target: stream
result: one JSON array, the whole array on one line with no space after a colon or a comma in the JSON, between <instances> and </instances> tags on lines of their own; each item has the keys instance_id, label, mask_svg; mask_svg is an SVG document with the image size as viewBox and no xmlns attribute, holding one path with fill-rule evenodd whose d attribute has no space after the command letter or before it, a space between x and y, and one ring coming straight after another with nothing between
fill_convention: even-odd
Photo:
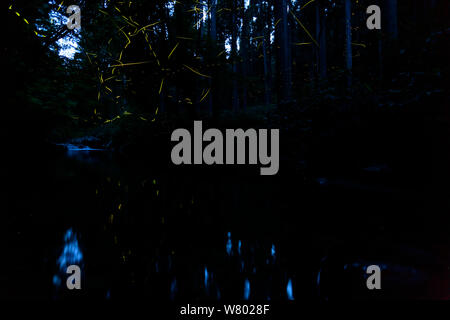
<instances>
[{"instance_id":1,"label":"stream","mask_svg":"<svg viewBox=\"0 0 450 320\"><path fill-rule=\"evenodd\" d=\"M221 169L199 167L187 168L161 165L148 159L122 157L110 151L80 147L60 146L57 150L43 151L35 162L20 165L21 170L8 173L4 195L8 211L3 216L7 230L2 232L3 256L9 257L2 273L0 295L11 298L62 299L78 296L83 298L116 299L143 298L182 301L225 300L296 301L359 298L441 298L448 294L448 225L431 223L424 219L424 203L427 199L420 190L381 186L371 175L378 177L385 171L383 166L366 168L364 180L319 176L311 178L283 172L273 177L260 176L257 169L246 170L236 167ZM365 286L366 268L373 263L381 266L384 284L382 292L368 291ZM82 290L69 291L65 288L66 268L73 263L79 265L82 271Z\"/></svg>"}]
</instances>

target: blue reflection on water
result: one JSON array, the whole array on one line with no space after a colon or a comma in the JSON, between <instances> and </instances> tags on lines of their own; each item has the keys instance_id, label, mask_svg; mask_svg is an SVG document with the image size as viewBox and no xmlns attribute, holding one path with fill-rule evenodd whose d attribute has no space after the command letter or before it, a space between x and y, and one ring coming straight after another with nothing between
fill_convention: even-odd
<instances>
[{"instance_id":1,"label":"blue reflection on water","mask_svg":"<svg viewBox=\"0 0 450 320\"><path fill-rule=\"evenodd\" d=\"M77 236L70 227L66 232L64 236L64 247L62 252L57 261L59 268L60 274L55 274L52 279L53 285L57 288L61 286L62 282L61 275L66 273L68 266L73 265L77 265L81 267L83 260L83 255L79 246Z\"/></svg>"},{"instance_id":2,"label":"blue reflection on water","mask_svg":"<svg viewBox=\"0 0 450 320\"><path fill-rule=\"evenodd\" d=\"M76 144L56 144L62 146L66 149L66 154L68 158L71 158L84 163L93 164L98 164L103 163L98 155L105 150L104 149L92 148L88 146Z\"/></svg>"},{"instance_id":3,"label":"blue reflection on water","mask_svg":"<svg viewBox=\"0 0 450 320\"><path fill-rule=\"evenodd\" d=\"M61 279L58 275L54 275L53 278L53 284L57 287L59 287L61 284Z\"/></svg>"},{"instance_id":4,"label":"blue reflection on water","mask_svg":"<svg viewBox=\"0 0 450 320\"><path fill-rule=\"evenodd\" d=\"M321 270L319 270L316 281L317 286L320 286Z\"/></svg>"},{"instance_id":5,"label":"blue reflection on water","mask_svg":"<svg viewBox=\"0 0 450 320\"><path fill-rule=\"evenodd\" d=\"M170 289L170 294L171 300L174 300L177 289L177 281L175 277L172 281Z\"/></svg>"},{"instance_id":6,"label":"blue reflection on water","mask_svg":"<svg viewBox=\"0 0 450 320\"><path fill-rule=\"evenodd\" d=\"M209 275L208 272L207 267L205 267L204 272L204 283L206 288L208 285L208 279Z\"/></svg>"},{"instance_id":7,"label":"blue reflection on water","mask_svg":"<svg viewBox=\"0 0 450 320\"><path fill-rule=\"evenodd\" d=\"M102 151L105 149L92 148L87 146L83 146L70 144L58 144L58 145L66 147L69 155L73 153L70 152L77 151Z\"/></svg>"},{"instance_id":8,"label":"blue reflection on water","mask_svg":"<svg viewBox=\"0 0 450 320\"><path fill-rule=\"evenodd\" d=\"M244 300L248 300L250 296L250 283L248 279L245 280L244 289Z\"/></svg>"},{"instance_id":9,"label":"blue reflection on water","mask_svg":"<svg viewBox=\"0 0 450 320\"><path fill-rule=\"evenodd\" d=\"M75 234L71 228L66 231L64 238L65 243L63 251L59 258L57 262L59 266L61 272L65 273L68 266L73 265L79 265L83 259L83 255L79 247L78 240Z\"/></svg>"},{"instance_id":10,"label":"blue reflection on water","mask_svg":"<svg viewBox=\"0 0 450 320\"><path fill-rule=\"evenodd\" d=\"M290 279L289 278L286 290L287 294L288 301L289 300L294 300L292 284L292 280Z\"/></svg>"},{"instance_id":11,"label":"blue reflection on water","mask_svg":"<svg viewBox=\"0 0 450 320\"><path fill-rule=\"evenodd\" d=\"M226 250L228 255L231 255L232 249L231 234L231 232L228 232L228 238L226 246Z\"/></svg>"}]
</instances>

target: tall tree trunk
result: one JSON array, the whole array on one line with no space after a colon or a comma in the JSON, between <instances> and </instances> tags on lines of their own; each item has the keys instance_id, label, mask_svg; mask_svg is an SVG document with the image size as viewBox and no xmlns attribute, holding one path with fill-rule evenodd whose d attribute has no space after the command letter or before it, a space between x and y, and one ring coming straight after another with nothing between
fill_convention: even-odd
<instances>
[{"instance_id":1,"label":"tall tree trunk","mask_svg":"<svg viewBox=\"0 0 450 320\"><path fill-rule=\"evenodd\" d=\"M182 77L175 77L174 82L175 80L175 89L176 113L181 114L185 112L185 106L181 102L183 98L183 84ZM181 5L175 5L175 20L174 18L175 24L175 28L174 26L176 36L180 36L184 35L184 11ZM185 48L180 47L175 55L176 63L180 64L184 62L184 57L187 53Z\"/></svg>"},{"instance_id":2,"label":"tall tree trunk","mask_svg":"<svg viewBox=\"0 0 450 320\"><path fill-rule=\"evenodd\" d=\"M166 86L168 85L167 80L166 82L164 78L163 88L162 86L161 91L159 95L159 111L161 112L165 112L166 110ZM168 45L169 38L167 38L162 47L162 52L161 50L162 56L160 57L166 60L166 59L168 52L167 43ZM161 38L162 36L165 40L166 34L168 35L168 27L165 22L163 25L162 23L162 33ZM164 15L168 12L165 10L161 10L162 15ZM164 64L167 64L167 61L163 61Z\"/></svg>"},{"instance_id":3,"label":"tall tree trunk","mask_svg":"<svg viewBox=\"0 0 450 320\"><path fill-rule=\"evenodd\" d=\"M249 35L249 20L248 18L249 10L245 10L245 3L244 5L245 0L241 0L241 7L244 8L243 16L242 21L243 24L242 29L241 41L242 61L241 66L243 82L242 83L242 109L245 110L247 106L247 95L248 97L247 87L248 62Z\"/></svg>"},{"instance_id":4,"label":"tall tree trunk","mask_svg":"<svg viewBox=\"0 0 450 320\"><path fill-rule=\"evenodd\" d=\"M217 13L217 0L209 0L211 1L210 4L211 8L210 13L211 13L210 24L210 34L211 40L214 44L216 42L217 36L217 28L216 24L217 18L216 19Z\"/></svg>"},{"instance_id":5,"label":"tall tree trunk","mask_svg":"<svg viewBox=\"0 0 450 320\"><path fill-rule=\"evenodd\" d=\"M385 79L390 79L394 76L397 71L399 61L398 58L398 24L397 20L398 8L398 4L397 0L385 0L386 12L384 19L386 27L385 34L385 38L383 44L384 48L383 57L385 61L383 67L383 75ZM416 13L418 14L417 19L419 20L418 25L414 28L416 28L418 32L422 32L425 28L422 13L423 15L423 7L422 5ZM420 2L423 6L423 1L414 1L415 4ZM416 39L420 39L419 35ZM413 6L416 8L416 5Z\"/></svg>"},{"instance_id":6,"label":"tall tree trunk","mask_svg":"<svg viewBox=\"0 0 450 320\"><path fill-rule=\"evenodd\" d=\"M262 41L263 59L264 81L264 103L267 105L271 104L272 97L271 88L272 78L271 69L271 57L269 53L270 47L270 39L272 22L271 19L271 10L269 5L265 6L263 1L259 0L258 10L257 14L259 22L258 23L258 27Z\"/></svg>"},{"instance_id":7,"label":"tall tree trunk","mask_svg":"<svg viewBox=\"0 0 450 320\"><path fill-rule=\"evenodd\" d=\"M202 46L204 33L203 30L203 21L202 17L204 16L199 11L196 15L196 26L198 29L198 36L196 50L196 55L202 65L205 61L204 57L201 53ZM195 93L195 109L194 107L196 117L203 113L203 108L202 108L205 104L204 102L200 102L203 92L196 90ZM202 85L202 81L197 76L195 79L195 88L200 88Z\"/></svg>"},{"instance_id":8,"label":"tall tree trunk","mask_svg":"<svg viewBox=\"0 0 450 320\"><path fill-rule=\"evenodd\" d=\"M277 8L276 20L277 24L276 29L276 44L278 51L277 58L278 98L278 103L291 101L291 66L289 62L289 43L288 20L287 11L288 7L287 0L276 0L276 10Z\"/></svg>"},{"instance_id":9,"label":"tall tree trunk","mask_svg":"<svg viewBox=\"0 0 450 320\"><path fill-rule=\"evenodd\" d=\"M345 14L345 62L347 74L347 84L349 90L352 86L352 44L351 21L351 0L345 0L345 4L344 8Z\"/></svg>"},{"instance_id":10,"label":"tall tree trunk","mask_svg":"<svg viewBox=\"0 0 450 320\"><path fill-rule=\"evenodd\" d=\"M390 40L397 40L398 38L398 5L397 0L387 0L387 31L389 39Z\"/></svg>"},{"instance_id":11,"label":"tall tree trunk","mask_svg":"<svg viewBox=\"0 0 450 320\"><path fill-rule=\"evenodd\" d=\"M212 58L210 62L212 65L216 55L217 28L216 24L217 6L217 0L210 0L210 9L211 7L210 14L211 14L210 21L210 33ZM209 116L213 116L213 107L214 95L215 91L213 89L213 79L209 79L209 83L210 91L208 98L208 112ZM214 79L215 77L215 72L212 73ZM214 66L212 69L215 70Z\"/></svg>"},{"instance_id":12,"label":"tall tree trunk","mask_svg":"<svg viewBox=\"0 0 450 320\"><path fill-rule=\"evenodd\" d=\"M317 67L320 80L325 80L327 77L327 53L326 30L326 17L324 12L321 12L321 7L318 2L316 5L316 38L319 44L319 48L316 49L317 55Z\"/></svg>"},{"instance_id":13,"label":"tall tree trunk","mask_svg":"<svg viewBox=\"0 0 450 320\"><path fill-rule=\"evenodd\" d=\"M235 113L239 108L239 98L238 91L237 72L237 33L238 33L237 26L237 0L233 0L232 13L232 24L231 51L232 71L233 75L232 84L232 109Z\"/></svg>"},{"instance_id":14,"label":"tall tree trunk","mask_svg":"<svg viewBox=\"0 0 450 320\"><path fill-rule=\"evenodd\" d=\"M286 101L291 101L291 89L292 77L291 66L290 41L289 43L290 35L288 25L288 0L283 0L283 18L282 22L283 30L283 45L282 47L284 60L283 63L284 74L283 78L284 96Z\"/></svg>"},{"instance_id":15,"label":"tall tree trunk","mask_svg":"<svg viewBox=\"0 0 450 320\"><path fill-rule=\"evenodd\" d=\"M271 68L271 64L268 58L268 52L267 54L268 49L265 36L264 35L263 42L263 46L262 44L263 49L264 65L264 76L265 96L265 104L268 105L271 103L271 86L270 88L271 79L269 71L270 66Z\"/></svg>"},{"instance_id":16,"label":"tall tree trunk","mask_svg":"<svg viewBox=\"0 0 450 320\"><path fill-rule=\"evenodd\" d=\"M316 1L315 8L315 38L318 42L319 43L319 47L315 46L313 46L314 53L315 65L314 71L316 75L315 81L316 80L320 77L319 73L320 67L320 20L320 8L319 3L320 2Z\"/></svg>"},{"instance_id":17,"label":"tall tree trunk","mask_svg":"<svg viewBox=\"0 0 450 320\"><path fill-rule=\"evenodd\" d=\"M267 7L266 14L266 18L265 20L267 24L266 42L267 68L267 78L268 86L269 102L272 103L273 89L273 70L272 66L273 56L272 41L271 39L273 22L272 24L272 17L274 16L274 12L273 7L268 4Z\"/></svg>"}]
</instances>

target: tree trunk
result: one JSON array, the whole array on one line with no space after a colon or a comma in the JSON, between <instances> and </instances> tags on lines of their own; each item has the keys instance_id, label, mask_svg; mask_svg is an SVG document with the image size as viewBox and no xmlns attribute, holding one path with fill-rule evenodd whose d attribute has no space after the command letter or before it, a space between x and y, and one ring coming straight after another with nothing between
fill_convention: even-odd
<instances>
[{"instance_id":1,"label":"tree trunk","mask_svg":"<svg viewBox=\"0 0 450 320\"><path fill-rule=\"evenodd\" d=\"M211 13L210 24L210 33L212 58L210 62L212 65L216 55L217 28L216 26L217 4L217 0L211 0L210 4L211 8L210 13ZM213 109L214 93L213 86L214 84L212 79L209 79L209 83L210 91L208 98L208 112L209 116L213 116ZM213 75L215 75L215 72L213 72ZM215 70L215 68L211 69Z\"/></svg>"},{"instance_id":2,"label":"tree trunk","mask_svg":"<svg viewBox=\"0 0 450 320\"><path fill-rule=\"evenodd\" d=\"M345 15L345 62L347 74L347 83L348 89L351 89L352 85L352 44L351 21L351 0L345 0L345 9L344 7Z\"/></svg>"},{"instance_id":3,"label":"tree trunk","mask_svg":"<svg viewBox=\"0 0 450 320\"><path fill-rule=\"evenodd\" d=\"M398 38L398 15L397 11L398 5L397 0L387 0L387 31L389 39L390 40L397 40Z\"/></svg>"},{"instance_id":4,"label":"tree trunk","mask_svg":"<svg viewBox=\"0 0 450 320\"><path fill-rule=\"evenodd\" d=\"M291 66L289 62L289 40L287 7L288 9L287 0L276 0L277 8L276 21L278 23L276 27L276 45L278 50L277 59L277 63L278 93L278 103L286 102L291 100Z\"/></svg>"},{"instance_id":5,"label":"tree trunk","mask_svg":"<svg viewBox=\"0 0 450 320\"><path fill-rule=\"evenodd\" d=\"M247 95L248 97L247 88L247 80L246 82L248 71L248 59L249 37L249 27L248 10L244 10L242 23L243 21L241 40L242 61L241 64L242 76L243 80L242 85L242 109L245 110L247 106ZM244 8L244 1L246 0L241 0L241 7Z\"/></svg>"},{"instance_id":6,"label":"tree trunk","mask_svg":"<svg viewBox=\"0 0 450 320\"><path fill-rule=\"evenodd\" d=\"M386 12L384 19L386 27L385 32L385 38L383 42L384 49L383 56L384 61L383 70L383 75L385 79L391 79L397 71L399 61L398 58L398 37L397 8L398 4L397 0L385 0ZM418 14L417 18L419 21L415 28L420 34L425 29L423 15L423 7L420 7L417 13ZM414 1L414 3L424 3L421 1ZM417 37L418 40L421 37Z\"/></svg>"},{"instance_id":7,"label":"tree trunk","mask_svg":"<svg viewBox=\"0 0 450 320\"><path fill-rule=\"evenodd\" d=\"M318 72L320 80L325 80L327 77L327 53L326 30L326 18L325 13L321 12L321 7L317 2L316 7L316 39L318 39L319 47L317 50L318 54L317 56Z\"/></svg>"},{"instance_id":8,"label":"tree trunk","mask_svg":"<svg viewBox=\"0 0 450 320\"><path fill-rule=\"evenodd\" d=\"M271 104L272 97L271 88L272 78L271 69L271 57L269 53L270 47L270 38L272 21L271 20L271 13L269 5L264 6L263 1L260 1L257 14L259 20L258 27L262 41L263 59L264 81L264 103L267 105Z\"/></svg>"},{"instance_id":9,"label":"tree trunk","mask_svg":"<svg viewBox=\"0 0 450 320\"><path fill-rule=\"evenodd\" d=\"M167 81L162 80L164 81L164 82L159 95L159 111L162 112L166 112L166 86L168 85ZM169 40L169 38L167 38L162 47L162 52L161 50L162 56L160 57L165 59L163 60L167 60L166 59L168 53L168 49L167 44ZM168 27L166 24L162 24L162 35L161 35L165 40L165 35L167 34L168 36ZM168 11L162 10L162 15L165 15ZM162 61L164 62L162 63L167 63L167 61Z\"/></svg>"},{"instance_id":10,"label":"tree trunk","mask_svg":"<svg viewBox=\"0 0 450 320\"><path fill-rule=\"evenodd\" d=\"M263 46L262 44L263 49L264 65L264 76L265 96L265 104L268 105L271 103L271 93L270 82L271 82L269 70L270 66L270 60L269 62L268 57L267 50L268 50L265 37L264 35L263 42Z\"/></svg>"},{"instance_id":11,"label":"tree trunk","mask_svg":"<svg viewBox=\"0 0 450 320\"><path fill-rule=\"evenodd\" d=\"M210 13L211 11L210 26L210 34L211 40L213 43L214 44L216 42L217 36L216 18L217 14L217 0L211 0L211 8Z\"/></svg>"},{"instance_id":12,"label":"tree trunk","mask_svg":"<svg viewBox=\"0 0 450 320\"><path fill-rule=\"evenodd\" d=\"M319 43L319 47L315 46L313 46L314 50L315 66L315 72L316 76L315 80L316 80L320 77L319 73L320 67L320 7L318 2L317 0L315 7L315 38L318 42Z\"/></svg>"},{"instance_id":13,"label":"tree trunk","mask_svg":"<svg viewBox=\"0 0 450 320\"><path fill-rule=\"evenodd\" d=\"M234 112L238 111L239 107L238 85L237 80L237 52L237 21L236 17L237 5L236 0L233 0L232 15L232 23L231 52L232 70L233 75L232 84L232 109Z\"/></svg>"}]
</instances>

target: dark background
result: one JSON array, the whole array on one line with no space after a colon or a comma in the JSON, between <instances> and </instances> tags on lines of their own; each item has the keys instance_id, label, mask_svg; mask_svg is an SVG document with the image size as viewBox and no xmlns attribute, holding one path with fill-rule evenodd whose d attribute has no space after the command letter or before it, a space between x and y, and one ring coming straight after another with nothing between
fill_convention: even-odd
<instances>
[{"instance_id":1,"label":"dark background","mask_svg":"<svg viewBox=\"0 0 450 320\"><path fill-rule=\"evenodd\" d=\"M58 11L59 3L32 0L4 3L1 11L5 13L2 42L3 85L1 194L1 239L0 299L24 300L149 298L187 302L241 300L280 301L378 299L445 299L449 297L449 155L448 42L449 28L448 1L346 1L228 0L172 3L164 1L72 1L82 9L81 31L69 31L63 23L50 23L49 13ZM274 176L259 176L259 166L173 166L170 160L170 133L181 126L192 130L194 120L202 120L205 128L280 128L280 172ZM82 290L74 293L65 289L65 267L79 263L83 272ZM366 267L373 263L382 267L382 290L370 291L365 287ZM367 30L365 9L373 3L381 6L382 30ZM58 39L67 37L79 44L73 60L59 55ZM64 3L59 11L65 13L68 3Z\"/></svg>"}]
</instances>

